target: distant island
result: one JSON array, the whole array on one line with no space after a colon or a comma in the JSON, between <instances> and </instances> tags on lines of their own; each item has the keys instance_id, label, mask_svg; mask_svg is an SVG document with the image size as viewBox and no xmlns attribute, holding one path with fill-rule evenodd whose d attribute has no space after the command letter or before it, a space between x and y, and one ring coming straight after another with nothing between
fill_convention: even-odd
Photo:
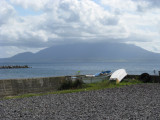
<instances>
[{"instance_id":1,"label":"distant island","mask_svg":"<svg viewBox=\"0 0 160 120\"><path fill-rule=\"evenodd\" d=\"M21 66L17 65L15 66L0 66L0 69L9 69L22 68L31 68L27 65Z\"/></svg>"}]
</instances>

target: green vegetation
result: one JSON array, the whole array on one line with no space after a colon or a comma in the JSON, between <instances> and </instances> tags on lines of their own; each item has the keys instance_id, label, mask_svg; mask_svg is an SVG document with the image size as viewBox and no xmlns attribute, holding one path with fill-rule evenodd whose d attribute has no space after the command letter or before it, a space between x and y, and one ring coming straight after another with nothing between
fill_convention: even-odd
<instances>
[{"instance_id":1,"label":"green vegetation","mask_svg":"<svg viewBox=\"0 0 160 120\"><path fill-rule=\"evenodd\" d=\"M118 84L116 84L116 81L110 82L109 80L105 80L101 82L86 84L84 85L86 86L85 89L88 90L97 90L101 89L110 88L122 87L123 86L136 84L143 83L139 81L134 79L126 79L124 80Z\"/></svg>"},{"instance_id":2,"label":"green vegetation","mask_svg":"<svg viewBox=\"0 0 160 120\"><path fill-rule=\"evenodd\" d=\"M77 71L76 75L80 75L80 71Z\"/></svg>"},{"instance_id":3,"label":"green vegetation","mask_svg":"<svg viewBox=\"0 0 160 120\"><path fill-rule=\"evenodd\" d=\"M43 93L27 94L16 96L5 97L4 99L9 99L22 98L35 96L39 96L51 94L60 94L69 93L80 92L84 91L97 90L103 89L110 88L122 87L128 85L138 84L143 83L135 79L124 79L121 83L117 84L115 82L111 82L108 80L104 80L100 82L95 83L85 84L80 81L79 81L64 83L64 85L60 86L64 89L69 89L67 90L62 90L51 92ZM74 88L72 85L74 85L75 84Z\"/></svg>"}]
</instances>

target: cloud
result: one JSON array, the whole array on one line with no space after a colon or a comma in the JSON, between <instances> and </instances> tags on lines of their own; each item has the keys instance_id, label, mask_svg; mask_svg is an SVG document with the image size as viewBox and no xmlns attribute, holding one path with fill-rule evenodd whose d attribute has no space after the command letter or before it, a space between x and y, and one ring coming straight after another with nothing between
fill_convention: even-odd
<instances>
[{"instance_id":1,"label":"cloud","mask_svg":"<svg viewBox=\"0 0 160 120\"><path fill-rule=\"evenodd\" d=\"M138 8L137 7L135 2L131 0L125 0L125 2L122 0L101 0L101 4L106 6L111 10L109 11L113 11L117 12L117 11L121 13L130 12L134 11Z\"/></svg>"},{"instance_id":2,"label":"cloud","mask_svg":"<svg viewBox=\"0 0 160 120\"><path fill-rule=\"evenodd\" d=\"M16 54L18 50L22 52L30 50L34 52L35 51L58 44L66 44L80 42L99 42L103 41L122 42L126 42L138 45L138 43L142 46L142 43L147 42L157 41L160 36L159 33L159 24L160 18L158 15L159 11L158 7L156 11L149 10L146 12L148 5L154 3L147 0L133 1L135 0L126 0L125 2L122 0L102 0L99 2L97 2L90 0L30 0L0 0L0 45L1 49L4 48L5 53L9 56ZM22 7L24 10L41 11L40 14L35 15L29 14L25 16L19 15L17 7ZM148 44L146 44L150 47L142 47L150 50L156 50L148 48L154 48ZM11 51L8 47L12 46Z\"/></svg>"},{"instance_id":3,"label":"cloud","mask_svg":"<svg viewBox=\"0 0 160 120\"><path fill-rule=\"evenodd\" d=\"M147 7L158 7L159 9L160 5L160 1L158 0L134 0L132 1L137 1L145 3L149 6Z\"/></svg>"},{"instance_id":4,"label":"cloud","mask_svg":"<svg viewBox=\"0 0 160 120\"><path fill-rule=\"evenodd\" d=\"M26 9L30 9L39 10L43 9L46 5L50 3L51 0L37 0L39 1L35 0L22 0L24 1L20 0L10 0L11 3L17 5L21 6Z\"/></svg>"},{"instance_id":5,"label":"cloud","mask_svg":"<svg viewBox=\"0 0 160 120\"><path fill-rule=\"evenodd\" d=\"M0 3L0 26L7 23L11 18L12 17L13 17L15 13L14 8L10 5L4 0L1 0Z\"/></svg>"},{"instance_id":6,"label":"cloud","mask_svg":"<svg viewBox=\"0 0 160 120\"><path fill-rule=\"evenodd\" d=\"M24 8L35 7L38 9L43 9L44 13L43 14L38 16L20 17L13 22L7 24L9 25L1 28L2 34L1 34L5 39L5 43L2 39L1 41L1 45L3 45L9 43L11 45L15 44L24 45L31 48L30 44L32 40L32 45L38 46L45 47L52 41L53 41L52 45L53 44L58 40L60 41L69 38L73 38L79 40L81 39L79 38L87 37L82 35L86 34L90 34L86 40L90 37L101 36L107 37L108 36L112 37L113 36L117 34L118 31L119 33L124 32L123 31L119 29L124 29L123 26L118 26L118 24L119 20L117 16L113 15L106 11L94 2L89 0L80 0L82 1L74 0L60 0L51 6L50 4L44 3L46 4L45 8L38 4L37 6L37 1L24 1L24 3L18 0L12 0L12 3L19 4L17 5L22 5ZM47 11L48 12L45 11L49 8L51 9ZM7 33L11 33L8 37ZM15 27L14 31L11 29ZM4 28L7 27L7 30ZM9 39L12 37L12 40ZM99 31L96 30L99 29ZM50 2L52 1L47 1Z\"/></svg>"},{"instance_id":7,"label":"cloud","mask_svg":"<svg viewBox=\"0 0 160 120\"><path fill-rule=\"evenodd\" d=\"M153 10L158 9L160 8L160 1L158 0L132 0L133 2L137 4L137 10L140 12L144 12L149 11L155 9Z\"/></svg>"}]
</instances>

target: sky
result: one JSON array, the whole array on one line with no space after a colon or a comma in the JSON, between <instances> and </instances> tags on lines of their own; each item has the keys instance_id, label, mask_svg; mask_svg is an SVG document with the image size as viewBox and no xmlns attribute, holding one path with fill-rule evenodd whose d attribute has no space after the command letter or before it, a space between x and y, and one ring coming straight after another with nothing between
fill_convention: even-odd
<instances>
[{"instance_id":1,"label":"sky","mask_svg":"<svg viewBox=\"0 0 160 120\"><path fill-rule=\"evenodd\" d=\"M133 44L140 47L153 52L160 53L160 0L0 0L0 58L4 58L13 56L19 53L26 52L32 52L34 53L51 46L63 44L68 45L66 44L80 43L105 42L122 43Z\"/></svg>"}]
</instances>

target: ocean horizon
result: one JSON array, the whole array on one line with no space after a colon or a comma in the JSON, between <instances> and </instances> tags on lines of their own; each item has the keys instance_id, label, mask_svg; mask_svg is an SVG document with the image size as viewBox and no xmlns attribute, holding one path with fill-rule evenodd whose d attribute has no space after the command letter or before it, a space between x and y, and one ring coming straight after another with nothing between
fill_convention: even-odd
<instances>
[{"instance_id":1,"label":"ocean horizon","mask_svg":"<svg viewBox=\"0 0 160 120\"><path fill-rule=\"evenodd\" d=\"M6 79L25 78L29 78L44 77L63 76L67 76L76 75L78 71L81 75L91 74L95 74L98 72L109 70L110 70L113 72L118 69L122 69L120 68L126 69L126 70L128 74L139 75L143 73L148 73L151 75L158 75L158 71L160 71L160 62L126 62L123 61L119 62L64 62L46 63L19 63L21 64L15 63L0 63L0 66L9 65L27 65L32 68L27 68L9 69L0 69L0 79ZM154 72L155 69L155 74Z\"/></svg>"}]
</instances>

